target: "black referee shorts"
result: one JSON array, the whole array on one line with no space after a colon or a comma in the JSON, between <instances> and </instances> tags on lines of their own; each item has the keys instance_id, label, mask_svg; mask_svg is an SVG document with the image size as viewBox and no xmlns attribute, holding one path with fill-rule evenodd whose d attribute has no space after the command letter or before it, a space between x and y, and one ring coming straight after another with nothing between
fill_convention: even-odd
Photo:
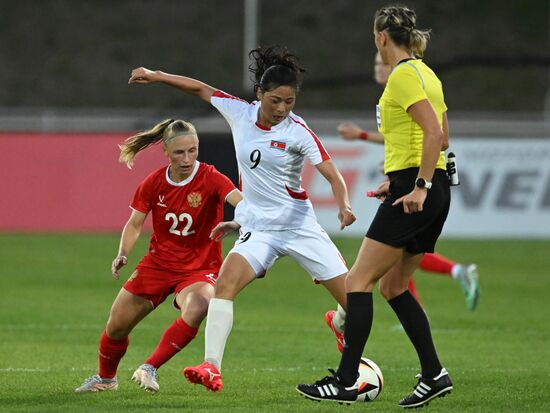
<instances>
[{"instance_id":1,"label":"black referee shorts","mask_svg":"<svg viewBox=\"0 0 550 413\"><path fill-rule=\"evenodd\" d=\"M423 211L411 214L405 214L402 203L392 207L394 201L414 190L414 184L417 177L419 168L409 168L404 170L392 172L388 174L390 181L390 194L380 206L366 235L367 237L388 245L401 248L412 254L427 253L433 252L437 240L441 232L450 207L450 189L446 170L436 169L432 181L432 188L428 190L428 194L423 206Z\"/></svg>"}]
</instances>

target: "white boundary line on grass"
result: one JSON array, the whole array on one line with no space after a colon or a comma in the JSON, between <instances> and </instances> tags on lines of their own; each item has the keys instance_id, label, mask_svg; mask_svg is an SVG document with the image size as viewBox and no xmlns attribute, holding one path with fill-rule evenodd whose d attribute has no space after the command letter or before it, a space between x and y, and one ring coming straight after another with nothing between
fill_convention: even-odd
<instances>
[{"instance_id":1,"label":"white boundary line on grass","mask_svg":"<svg viewBox=\"0 0 550 413\"><path fill-rule=\"evenodd\" d=\"M29 323L27 324L0 324L0 330L7 331L47 330L58 330L62 331L71 330L86 330L101 331L105 328L104 324L52 324L54 325ZM288 333L298 331L308 333L317 333L326 331L326 327L322 326L316 327L305 327L298 326L294 327L271 327L249 326L245 323L241 324L236 324L233 328L234 330L254 333L263 332ZM459 328L432 328L432 333L443 334L477 334L482 335L498 333L504 333L517 332L512 328L481 328L477 329ZM162 330L156 325L139 325L135 330ZM403 330L400 324L394 324L388 327L388 330L392 332L399 332ZM538 330L527 330L522 333L532 335L539 335L544 333Z\"/></svg>"},{"instance_id":2,"label":"white boundary line on grass","mask_svg":"<svg viewBox=\"0 0 550 413\"><path fill-rule=\"evenodd\" d=\"M29 368L10 367L6 368L0 368L0 373L41 373L72 372L96 372L98 368L90 367L73 367L68 369L56 368ZM307 368L297 367L266 367L262 368L254 368L250 369L242 368L235 368L230 370L232 371L249 372L254 374L259 373L275 373L296 372L300 371L309 372L325 371L327 368L317 367L311 367ZM522 372L531 372L532 370L525 368L511 368L507 369L503 368L483 368L483 372L499 373L504 374ZM415 368L407 367L397 367L385 366L383 371L393 371L402 372L402 371L413 372L417 370ZM122 372L133 372L135 368L124 368L118 370ZM468 370L472 372L476 370Z\"/></svg>"},{"instance_id":3,"label":"white boundary line on grass","mask_svg":"<svg viewBox=\"0 0 550 413\"><path fill-rule=\"evenodd\" d=\"M42 324L29 323L25 324L0 324L0 330L9 331L23 331L42 330L40 331L53 330L63 331L72 330L79 330L102 331L105 327L105 325L93 324L52 324L54 325ZM241 325L237 324L233 327L234 330L254 333L263 332L288 333L298 331L308 333L316 333L326 331L326 328L320 327L308 327L304 328L300 326L293 327L281 327L277 328ZM135 330L161 330L158 325L139 325Z\"/></svg>"},{"instance_id":4,"label":"white boundary line on grass","mask_svg":"<svg viewBox=\"0 0 550 413\"><path fill-rule=\"evenodd\" d=\"M88 368L83 367L81 368L73 367L68 369L44 368L27 368L9 367L7 368L0 368L0 373L42 373L65 372L69 371L72 372L79 372L86 371L93 372L98 369L90 367ZM232 371L248 371L253 373L262 372L292 372L306 370L299 367L267 367L259 369L255 368L250 369L240 368L232 369ZM307 371L320 371L324 368L312 367L307 369ZM131 372L135 370L134 368L126 368L118 370Z\"/></svg>"}]
</instances>

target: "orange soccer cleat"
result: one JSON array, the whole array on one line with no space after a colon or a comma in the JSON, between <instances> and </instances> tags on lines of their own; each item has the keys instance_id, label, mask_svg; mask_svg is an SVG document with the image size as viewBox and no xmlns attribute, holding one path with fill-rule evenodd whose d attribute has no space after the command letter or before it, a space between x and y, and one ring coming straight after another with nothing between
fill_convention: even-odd
<instances>
[{"instance_id":1,"label":"orange soccer cleat","mask_svg":"<svg viewBox=\"0 0 550 413\"><path fill-rule=\"evenodd\" d=\"M183 370L183 374L186 379L191 383L196 384L201 384L213 392L221 391L223 386L222 377L220 372L217 367L210 363L205 361L201 364L197 366L193 367L187 367Z\"/></svg>"}]
</instances>

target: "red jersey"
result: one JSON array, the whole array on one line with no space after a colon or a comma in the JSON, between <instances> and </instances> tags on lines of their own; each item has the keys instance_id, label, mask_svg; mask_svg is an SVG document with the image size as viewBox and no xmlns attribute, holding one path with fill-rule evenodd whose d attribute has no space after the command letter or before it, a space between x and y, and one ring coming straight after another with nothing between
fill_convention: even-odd
<instances>
[{"instance_id":1,"label":"red jersey","mask_svg":"<svg viewBox=\"0 0 550 413\"><path fill-rule=\"evenodd\" d=\"M177 183L171 180L168 174L169 167L163 167L150 174L139 186L132 201L131 208L143 213L152 213L153 231L148 252L139 265L159 267L178 272L203 271L217 273L222 263L221 250L221 243L209 239L210 232L216 224L223 220L223 209L226 197L236 188L231 181L213 166L197 161L192 174L182 182Z\"/></svg>"}]
</instances>

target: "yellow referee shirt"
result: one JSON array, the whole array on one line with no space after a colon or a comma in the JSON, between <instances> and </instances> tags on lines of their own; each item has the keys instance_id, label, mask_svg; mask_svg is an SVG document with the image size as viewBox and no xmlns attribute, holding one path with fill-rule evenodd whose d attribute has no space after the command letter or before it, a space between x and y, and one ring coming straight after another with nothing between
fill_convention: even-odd
<instances>
[{"instance_id":1,"label":"yellow referee shirt","mask_svg":"<svg viewBox=\"0 0 550 413\"><path fill-rule=\"evenodd\" d=\"M423 143L423 132L421 128L412 118L407 111L410 106L427 98L433 107L441 127L443 120L443 114L448 110L445 104L441 82L430 68L419 59L415 59L402 62L397 65L389 76L388 81L377 107L376 113L379 132L384 135L385 154L384 173L401 170L412 167L419 167L421 163ZM436 168L447 169L443 150L438 160Z\"/></svg>"}]
</instances>

